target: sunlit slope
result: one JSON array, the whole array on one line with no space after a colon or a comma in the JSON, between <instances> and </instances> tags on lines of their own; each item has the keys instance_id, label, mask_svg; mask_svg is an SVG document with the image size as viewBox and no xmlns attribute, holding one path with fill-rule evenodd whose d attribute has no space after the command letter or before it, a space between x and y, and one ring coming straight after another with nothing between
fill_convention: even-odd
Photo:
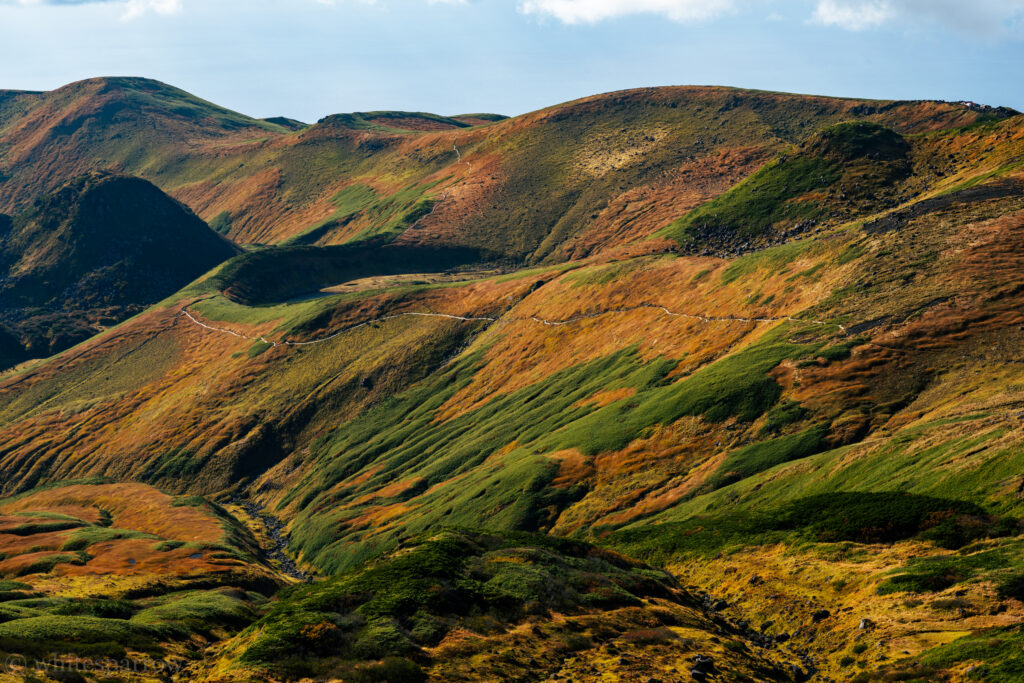
<instances>
[{"instance_id":1,"label":"sunlit slope","mask_svg":"<svg viewBox=\"0 0 1024 683\"><path fill-rule=\"evenodd\" d=\"M144 177L187 204L213 226L239 243L335 244L352 240L381 239L482 249L518 261L571 259L652 235L695 206L722 193L783 150L827 126L851 119L870 120L909 134L1005 117L1008 112L933 102L871 102L713 88L657 88L600 95L511 119L488 115L452 117L394 112L333 115L310 127L281 126L230 112L166 85L143 79L94 79L47 93L5 93L0 110L0 211L18 208L69 178L97 167Z\"/></svg>"},{"instance_id":2,"label":"sunlit slope","mask_svg":"<svg viewBox=\"0 0 1024 683\"><path fill-rule=\"evenodd\" d=\"M78 658L78 662L113 661L159 662L173 673L187 667L196 650L235 634L254 620L266 599L287 582L261 559L258 545L249 531L223 509L200 498L174 498L143 484L119 484L94 480L35 490L14 498L0 499L0 541L4 558L0 563L0 650L5 656L4 680L25 680L16 667L47 660L52 668L63 658ZM50 670L48 678L45 665L37 665L34 680L66 680L66 672Z\"/></svg>"},{"instance_id":3,"label":"sunlit slope","mask_svg":"<svg viewBox=\"0 0 1024 683\"><path fill-rule=\"evenodd\" d=\"M46 364L6 380L3 411L8 491L52 479L101 474L199 492L238 491L270 469L254 492L294 522L292 544L303 559L326 569L348 566L410 534L447 522L589 534L720 495L778 464L849 444L870 444L919 419L957 415L986 392L1014 386L1013 365L991 363L1015 343L1019 181L1011 175L921 201L873 220L733 260L671 255L530 271L440 287L419 285L252 310L199 290ZM995 474L977 479L978 495L997 483ZM977 371L986 379L973 389L964 384ZM309 346L270 346L270 342L320 342Z\"/></svg>"},{"instance_id":4,"label":"sunlit slope","mask_svg":"<svg viewBox=\"0 0 1024 683\"><path fill-rule=\"evenodd\" d=\"M87 476L220 501L258 503L285 522L287 550L304 566L335 578L282 594L272 606L248 595L246 620L232 621L216 639L256 623L194 665L189 675L219 680L257 675L431 675L435 680L530 675L531 668L589 681L608 669L625 676L664 676L709 652L726 671L772 681L819 671L835 680L886 675L956 680L976 660L991 660L1000 680L1013 680L1021 605L1021 368L1024 219L1024 125L1020 116L970 123L975 111L926 102L859 109L853 102L830 100L839 121L855 113L885 122L806 123L779 111L778 128L792 127L734 179L691 205L669 203L642 231L616 233L610 250L570 261L528 245L553 232L540 218L475 243L484 227L444 217L467 185L451 176L452 194L407 235L324 250L299 244L247 253L112 330L0 379L0 464L4 495ZM482 128L459 128L459 146L469 163L491 135L515 152L515 136L564 125L665 92L640 91L571 105ZM335 136L395 136L407 150L437 148L437 172L450 162L449 132L384 133L363 118L359 128L335 119ZM728 129L731 114L775 122L759 99L792 103L790 96L738 93L735 106L715 110ZM682 591L657 571L585 545L518 535L522 531L582 539L667 568L694 586ZM532 205L505 194L495 206L551 208L561 199L532 189ZM367 152L366 163L403 164L386 143ZM461 613L430 601L432 591L460 597ZM54 572L79 571L72 553L54 563ZM571 587L538 599L556 575ZM685 97L720 97L724 91L689 89ZM242 564L269 572L256 552ZM566 612L533 613L544 600ZM415 576L424 590L402 592ZM584 200L598 215L599 193ZM327 134L322 125L293 135ZM437 567L425 580L420 560Z\"/></svg>"},{"instance_id":5,"label":"sunlit slope","mask_svg":"<svg viewBox=\"0 0 1024 683\"><path fill-rule=\"evenodd\" d=\"M0 134L4 142L0 162L4 175L1 205L5 211L23 208L35 197L82 173L103 169L115 170L157 178L160 174L152 171L178 163L192 153L186 147L214 145L238 135L250 136L284 133L285 128L246 117L195 97L169 85L143 78L98 78L72 84L48 93L4 92L0 96Z\"/></svg>"},{"instance_id":6,"label":"sunlit slope","mask_svg":"<svg viewBox=\"0 0 1024 683\"><path fill-rule=\"evenodd\" d=\"M804 673L799 659L786 653L756 651L753 633L715 614L699 597L683 589L671 575L591 545L533 534L446 530L411 539L402 552L383 556L365 566L317 584L288 591L265 616L229 642L208 674L210 680L249 680L271 676L328 680L431 680L435 681L538 680L553 676L587 680L604 674L631 680L662 676L676 680L679 670L706 669L731 680L798 681Z\"/></svg>"}]
</instances>

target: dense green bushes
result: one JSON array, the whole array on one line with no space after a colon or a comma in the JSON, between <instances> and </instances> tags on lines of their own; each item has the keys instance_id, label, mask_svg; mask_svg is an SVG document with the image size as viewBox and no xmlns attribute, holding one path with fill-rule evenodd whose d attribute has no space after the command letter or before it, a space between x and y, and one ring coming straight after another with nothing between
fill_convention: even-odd
<instances>
[{"instance_id":1,"label":"dense green bushes","mask_svg":"<svg viewBox=\"0 0 1024 683\"><path fill-rule=\"evenodd\" d=\"M701 555L713 554L726 547L784 540L803 539L819 542L889 543L916 537L930 540L944 547L955 542L1020 533L1018 520L993 518L973 503L897 492L836 492L803 498L761 513L743 512L696 518L680 523L670 523L617 531L605 538L606 543L631 555L645 559L662 561L678 555L694 554ZM945 582L960 580L956 571L932 568L920 576L893 579L895 590L912 590L901 586L939 586Z\"/></svg>"},{"instance_id":2,"label":"dense green bushes","mask_svg":"<svg viewBox=\"0 0 1024 683\"><path fill-rule=\"evenodd\" d=\"M195 633L207 635L219 628L238 629L248 625L256 618L256 614L248 603L241 598L224 591L213 590L176 594L159 599L151 606L144 606L131 618L133 624L149 627L163 637L171 639L186 638Z\"/></svg>"},{"instance_id":3,"label":"dense green bushes","mask_svg":"<svg viewBox=\"0 0 1024 683\"><path fill-rule=\"evenodd\" d=\"M841 177L841 167L833 161L812 157L783 157L760 170L744 182L719 197L689 213L666 228L665 234L680 241L692 240L705 230L721 226L743 237L754 237L766 232L773 224L786 220L797 222L822 216L827 209L817 202L797 202L792 200L811 191L826 188Z\"/></svg>"},{"instance_id":4,"label":"dense green bushes","mask_svg":"<svg viewBox=\"0 0 1024 683\"><path fill-rule=\"evenodd\" d=\"M662 234L685 244L690 242L713 243L734 238L749 240L768 234L778 224L794 225L803 221L816 220L834 215L837 208L848 207L854 193L870 198L878 191L887 189L910 173L910 166L906 159L910 147L900 134L873 123L854 122L835 125L810 138L800 147L776 159L727 192L688 213L665 228Z\"/></svg>"},{"instance_id":5,"label":"dense green bushes","mask_svg":"<svg viewBox=\"0 0 1024 683\"><path fill-rule=\"evenodd\" d=\"M30 655L39 655L53 653L120 658L124 656L127 648L148 652L158 652L159 648L151 632L143 628L137 628L125 620L76 615L51 614L14 620L0 624L0 649Z\"/></svg>"},{"instance_id":6,"label":"dense green bushes","mask_svg":"<svg viewBox=\"0 0 1024 683\"><path fill-rule=\"evenodd\" d=\"M847 122L833 126L810 138L806 146L808 150L823 157L847 162L868 157L881 160L901 160L910 152L910 146L900 134L875 123L865 122Z\"/></svg>"},{"instance_id":7,"label":"dense green bushes","mask_svg":"<svg viewBox=\"0 0 1024 683\"><path fill-rule=\"evenodd\" d=\"M1004 578L999 584L997 588L997 594L1002 599L1012 598L1020 601L1024 601L1024 573L1016 573L1012 575Z\"/></svg>"},{"instance_id":8,"label":"dense green bushes","mask_svg":"<svg viewBox=\"0 0 1024 683\"><path fill-rule=\"evenodd\" d=\"M821 424L803 432L782 437L774 440L757 443L741 448L729 454L718 470L708 481L708 486L714 489L721 488L781 464L813 455L821 450L828 432L828 425Z\"/></svg>"},{"instance_id":9,"label":"dense green bushes","mask_svg":"<svg viewBox=\"0 0 1024 683\"><path fill-rule=\"evenodd\" d=\"M164 643L171 641L189 641L198 636L208 636L217 631L233 632L251 623L257 616L253 610L252 599L263 599L234 589L220 589L171 594L138 600L99 598L38 598L26 584L4 581L0 595L0 650L31 656L41 656L54 653L120 658L130 649L157 655L164 653Z\"/></svg>"},{"instance_id":10,"label":"dense green bushes","mask_svg":"<svg viewBox=\"0 0 1024 683\"><path fill-rule=\"evenodd\" d=\"M284 246L248 252L227 262L209 282L233 301L252 306L283 302L301 296L318 293L321 288L365 277L406 273L437 272L486 260L487 255L479 250L456 247L424 247L412 245L384 245L375 240L356 243L325 247L303 246Z\"/></svg>"},{"instance_id":11,"label":"dense green bushes","mask_svg":"<svg viewBox=\"0 0 1024 683\"><path fill-rule=\"evenodd\" d=\"M868 683L872 681L920 681L947 680L947 676L942 673L954 668L961 668L970 663L982 663L967 669L966 679L995 683L1017 683L1024 679L1024 627L1014 627L982 630L931 650L919 657L901 662L883 672L865 673L854 679L855 683Z\"/></svg>"},{"instance_id":12,"label":"dense green bushes","mask_svg":"<svg viewBox=\"0 0 1024 683\"><path fill-rule=\"evenodd\" d=\"M819 540L827 542L850 541L864 543L893 542L913 537L949 519L960 516L988 517L981 508L971 503L902 493L879 493L838 492L814 496L798 500L784 507L776 522L776 529L799 529Z\"/></svg>"},{"instance_id":13,"label":"dense green bushes","mask_svg":"<svg viewBox=\"0 0 1024 683\"><path fill-rule=\"evenodd\" d=\"M329 658L321 672L344 663L393 657L410 662L419 658L421 647L435 645L454 627L483 631L523 619L527 613L544 612L574 613L640 604L642 597L667 597L675 593L671 577L584 543L525 533L500 534L489 532L445 531L413 541L402 551L318 584L286 590L269 614L246 631L254 637L240 658L243 663L299 675L316 675L315 658ZM413 677L413 668L395 659L390 666Z\"/></svg>"}]
</instances>

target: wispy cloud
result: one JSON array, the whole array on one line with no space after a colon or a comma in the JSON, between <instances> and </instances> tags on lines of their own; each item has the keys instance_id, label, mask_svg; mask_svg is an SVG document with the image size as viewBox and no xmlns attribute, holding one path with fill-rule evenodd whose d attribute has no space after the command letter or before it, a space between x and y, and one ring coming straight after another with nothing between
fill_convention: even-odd
<instances>
[{"instance_id":1,"label":"wispy cloud","mask_svg":"<svg viewBox=\"0 0 1024 683\"><path fill-rule=\"evenodd\" d=\"M524 14L551 18L567 24L591 24L631 15L658 16L678 22L708 21L728 14L755 13L762 17L767 8L787 8L809 18L811 23L856 31L893 27L928 25L977 34L1009 34L1024 35L1024 0L501 0L517 7ZM172 15L181 12L184 0L0 0L0 5L35 6L69 6L93 4L119 5L124 8L122 19L133 19L150 12L161 15ZM391 5L403 2L424 2L430 5L481 5L481 0L310 0L325 5L368 4ZM768 13L772 22L795 16L793 11Z\"/></svg>"},{"instance_id":2,"label":"wispy cloud","mask_svg":"<svg viewBox=\"0 0 1024 683\"><path fill-rule=\"evenodd\" d=\"M813 17L817 23L858 31L890 25L908 25L923 21L940 24L957 30L978 33L1000 33L1019 28L1021 19L1024 14L1024 0L818 0Z\"/></svg>"},{"instance_id":3,"label":"wispy cloud","mask_svg":"<svg viewBox=\"0 0 1024 683\"><path fill-rule=\"evenodd\" d=\"M695 21L711 19L733 9L734 4L732 0L524 0L519 4L520 10L527 14L550 15L567 24L592 23L629 14L650 14L661 15L676 21Z\"/></svg>"},{"instance_id":4,"label":"wispy cloud","mask_svg":"<svg viewBox=\"0 0 1024 683\"><path fill-rule=\"evenodd\" d=\"M125 14L123 16L124 19L131 19L140 16L150 10L160 14L166 15L175 14L181 11L182 7L182 0L128 0Z\"/></svg>"},{"instance_id":5,"label":"wispy cloud","mask_svg":"<svg viewBox=\"0 0 1024 683\"><path fill-rule=\"evenodd\" d=\"M889 27L914 26L922 23L943 26L957 31L989 34L1014 32L1019 34L1024 22L1024 0L815 0L809 9L804 1L790 0L787 2L776 2L776 6L788 5L805 12L810 9L812 23L857 31ZM767 3L763 0L517 0L519 9L526 14L549 16L568 24L594 23L623 16L640 14L657 15L681 22L706 21L728 13L749 12L763 13ZM433 2L462 2L466 0L429 0Z\"/></svg>"},{"instance_id":6,"label":"wispy cloud","mask_svg":"<svg viewBox=\"0 0 1024 683\"><path fill-rule=\"evenodd\" d=\"M164 15L176 14L182 10L182 0L0 0L0 4L27 6L65 6L95 4L118 4L124 7L123 19L127 20L136 18L150 11Z\"/></svg>"},{"instance_id":7,"label":"wispy cloud","mask_svg":"<svg viewBox=\"0 0 1024 683\"><path fill-rule=\"evenodd\" d=\"M866 2L862 2L843 0L821 0L816 7L814 14L814 20L824 25L837 26L852 30L861 30L879 26L891 20L894 16L894 11L889 2L885 0L870 0Z\"/></svg>"}]
</instances>

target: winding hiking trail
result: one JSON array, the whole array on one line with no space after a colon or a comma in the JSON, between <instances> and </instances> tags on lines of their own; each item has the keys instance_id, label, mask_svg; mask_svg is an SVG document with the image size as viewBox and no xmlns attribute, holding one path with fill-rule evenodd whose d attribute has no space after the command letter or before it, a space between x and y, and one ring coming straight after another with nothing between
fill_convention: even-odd
<instances>
[{"instance_id":1,"label":"winding hiking trail","mask_svg":"<svg viewBox=\"0 0 1024 683\"><path fill-rule=\"evenodd\" d=\"M849 333L843 325L821 321L800 319L789 316L776 318L747 318L735 316L718 317L674 312L663 306L644 302L636 306L602 310L564 320L547 320L535 316L506 318L484 317L469 317L429 312L403 312L366 321L343 329L323 338L301 342L283 340L279 341L270 340L263 336L250 336L231 329L214 326L201 321L188 310L191 304L185 306L179 313L192 323L206 330L220 333L255 342L261 342L269 346L304 347L326 343L357 329L404 317L428 317L450 319L469 323L482 322L505 324L521 321L530 321L547 326L565 326L617 313L625 313L646 309L659 310L671 317L695 320L705 323L736 323L759 324L788 322L808 324L823 327L837 327L844 335ZM452 189L452 184L434 203L431 211L417 219L408 229L413 229L436 212L437 208L446 201ZM465 160L458 146L458 136L456 133L451 147L457 158L457 164L467 166L466 178L473 172L473 165Z\"/></svg>"},{"instance_id":2,"label":"winding hiking trail","mask_svg":"<svg viewBox=\"0 0 1024 683\"><path fill-rule=\"evenodd\" d=\"M452 190L455 185L447 187L442 194L433 204L430 211L417 219L407 228L409 230L416 229L422 221L434 215L438 207L442 205L447 199ZM472 173L473 167L470 163L464 160L460 151L457 145L458 141L458 135L456 134L453 141L452 148L457 157L457 164L467 166L467 172L463 179Z\"/></svg>"},{"instance_id":3,"label":"winding hiking trail","mask_svg":"<svg viewBox=\"0 0 1024 683\"><path fill-rule=\"evenodd\" d=\"M547 326L565 326L613 314L633 312L639 310L658 310L671 317L682 318L709 323L734 323L757 324L789 322L826 327L835 327L845 334L849 334L843 325L821 321L795 318L791 316L776 318L715 317L672 312L666 307L654 304L641 304L636 306L603 310L565 320L556 321L539 318L535 316L502 318L486 317L467 317L448 314L425 312L404 312L373 319L345 328L328 336L319 339L301 342L283 340L279 341L268 340L265 336L250 336L230 329L213 326L200 321L185 306L178 314L196 325L207 330L218 332L254 342L261 342L271 346L301 347L322 344L361 328L404 317L425 317L449 319L464 322L484 322L502 324L525 321L530 321Z\"/></svg>"},{"instance_id":4,"label":"winding hiking trail","mask_svg":"<svg viewBox=\"0 0 1024 683\"><path fill-rule=\"evenodd\" d=\"M446 318L466 322L497 322L497 319L488 317L471 318L452 315L422 312L409 312L396 314L367 321L351 326L329 336L320 339L303 342L285 341L271 341L262 336L254 337L243 334L227 328L221 328L205 324L193 316L187 306L180 311L179 315L183 315L191 322L207 330L228 334L245 340L262 342L273 347L282 346L302 347L325 343L345 334L364 327L403 317L413 316Z\"/></svg>"}]
</instances>

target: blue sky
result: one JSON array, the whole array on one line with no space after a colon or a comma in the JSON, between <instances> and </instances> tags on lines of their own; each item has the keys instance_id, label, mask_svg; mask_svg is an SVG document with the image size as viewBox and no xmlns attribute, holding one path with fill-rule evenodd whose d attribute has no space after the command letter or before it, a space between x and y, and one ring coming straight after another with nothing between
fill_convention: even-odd
<instances>
[{"instance_id":1,"label":"blue sky","mask_svg":"<svg viewBox=\"0 0 1024 683\"><path fill-rule=\"evenodd\" d=\"M285 115L311 122L331 113L380 109L420 110L448 114L484 111L515 114L591 94L630 87L684 84L712 84L857 97L972 100L1024 109L1024 0L0 0L0 88L47 89L97 75L135 75L157 78L253 116Z\"/></svg>"}]
</instances>

